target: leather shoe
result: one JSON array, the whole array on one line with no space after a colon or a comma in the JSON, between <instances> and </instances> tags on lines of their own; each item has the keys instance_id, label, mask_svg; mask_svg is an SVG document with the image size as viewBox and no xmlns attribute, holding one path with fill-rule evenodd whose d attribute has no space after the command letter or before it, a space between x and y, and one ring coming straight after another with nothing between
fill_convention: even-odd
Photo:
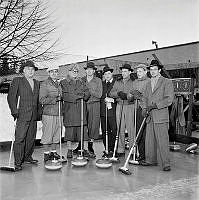
<instances>
[{"instance_id":1,"label":"leather shoe","mask_svg":"<svg viewBox=\"0 0 199 200\"><path fill-rule=\"evenodd\" d=\"M151 166L151 164L146 162L147 161L141 160L139 161L139 165L146 166Z\"/></svg>"},{"instance_id":2,"label":"leather shoe","mask_svg":"<svg viewBox=\"0 0 199 200\"><path fill-rule=\"evenodd\" d=\"M125 157L125 153L116 153L116 157Z\"/></svg>"},{"instance_id":3,"label":"leather shoe","mask_svg":"<svg viewBox=\"0 0 199 200\"><path fill-rule=\"evenodd\" d=\"M34 159L30 159L28 160L24 160L24 163L29 164L37 164L38 162L38 160Z\"/></svg>"},{"instance_id":4,"label":"leather shoe","mask_svg":"<svg viewBox=\"0 0 199 200\"><path fill-rule=\"evenodd\" d=\"M20 165L15 165L15 171L18 171L22 170L22 166Z\"/></svg>"},{"instance_id":5,"label":"leather shoe","mask_svg":"<svg viewBox=\"0 0 199 200\"><path fill-rule=\"evenodd\" d=\"M170 166L167 166L163 168L163 171L171 171L171 170Z\"/></svg>"}]
</instances>

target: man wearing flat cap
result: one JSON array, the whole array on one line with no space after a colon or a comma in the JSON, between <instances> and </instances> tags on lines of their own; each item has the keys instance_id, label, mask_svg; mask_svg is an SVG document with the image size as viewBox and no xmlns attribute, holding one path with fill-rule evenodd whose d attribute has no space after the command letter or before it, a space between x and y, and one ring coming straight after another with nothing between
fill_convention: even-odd
<instances>
[{"instance_id":1,"label":"man wearing flat cap","mask_svg":"<svg viewBox=\"0 0 199 200\"><path fill-rule=\"evenodd\" d=\"M15 171L22 170L22 164L25 163L33 164L37 164L38 160L33 159L32 156L34 149L34 144L36 136L39 107L39 90L40 86L37 80L33 79L35 72L38 68L34 64L33 62L28 60L28 61L22 63L20 70L20 72L23 72L23 77L18 77L14 78L10 87L7 99L11 113L15 121L16 121L14 148Z\"/></svg>"},{"instance_id":2,"label":"man wearing flat cap","mask_svg":"<svg viewBox=\"0 0 199 200\"><path fill-rule=\"evenodd\" d=\"M147 112L150 114L147 120L146 130L145 151L145 162L141 162L141 164L146 166L151 165L155 165L159 164L163 171L171 171L170 165L169 150L169 138L168 134L169 120L169 116L168 107L172 104L174 96L174 91L172 81L164 77L160 74L162 67L157 60L152 60L150 66L147 68L150 70L151 78L150 83L146 87L145 91L143 95L143 114L145 117Z\"/></svg>"},{"instance_id":3,"label":"man wearing flat cap","mask_svg":"<svg viewBox=\"0 0 199 200\"><path fill-rule=\"evenodd\" d=\"M108 157L112 156L114 148L115 140L117 131L116 116L116 99L112 98L111 98L109 94L115 82L115 80L113 77L113 69L109 68L108 65L107 63L103 69L103 75L105 80L102 83L103 90L102 91L102 96L100 100L100 111L101 123L103 142L104 146L106 149L106 130L108 134L108 149L105 150L109 151L107 152L104 151L104 155L102 155Z\"/></svg>"},{"instance_id":4,"label":"man wearing flat cap","mask_svg":"<svg viewBox=\"0 0 199 200\"><path fill-rule=\"evenodd\" d=\"M102 83L101 79L95 76L96 67L95 66L93 62L88 62L86 67L85 68L86 72L86 76L82 78L88 88L90 93L90 97L87 102L87 112L88 132L89 139L88 146L88 151L91 158L95 158L96 156L93 148L93 144L94 140L99 138L100 117L100 99L102 95Z\"/></svg>"},{"instance_id":5,"label":"man wearing flat cap","mask_svg":"<svg viewBox=\"0 0 199 200\"><path fill-rule=\"evenodd\" d=\"M58 145L60 141L60 128L61 128L59 124L59 101L61 101L61 87L59 83L58 84L59 67L57 66L53 66L51 65L47 70L49 76L46 80L41 83L40 89L40 93L39 98L40 102L43 106L42 121L42 131L43 133L41 139L41 143L43 144L44 148L44 163L48 161L49 160L60 159L60 154L59 156L56 150ZM62 116L61 118L62 121ZM62 115L62 111L61 114Z\"/></svg>"},{"instance_id":6,"label":"man wearing flat cap","mask_svg":"<svg viewBox=\"0 0 199 200\"><path fill-rule=\"evenodd\" d=\"M117 152L118 156L124 156L125 154L125 130L127 130L130 144L131 145L133 144L134 134L134 128L132 124L133 124L134 118L134 102L127 99L127 94L132 90L133 86L134 85L132 80L130 79L130 75L133 70L132 70L130 65L129 64L125 64L120 68L122 72L122 80L116 81L113 87L110 92L110 97L115 98L116 98L117 103L116 112L117 126L119 133L119 139Z\"/></svg>"},{"instance_id":7,"label":"man wearing flat cap","mask_svg":"<svg viewBox=\"0 0 199 200\"><path fill-rule=\"evenodd\" d=\"M137 77L138 78L134 80L134 84L133 87L127 97L129 101L137 101L135 105L138 107L134 109L137 109L136 124L136 133L137 133L140 127L143 120L142 111L141 105L142 99L143 94L146 88L146 85L149 84L150 79L147 76L147 66L144 64L139 64L134 68L136 71ZM145 158L145 138L146 132L145 128L141 129L143 130L142 133L138 139L138 143L137 141L138 147L139 156L137 159L138 161L146 159Z\"/></svg>"}]
</instances>

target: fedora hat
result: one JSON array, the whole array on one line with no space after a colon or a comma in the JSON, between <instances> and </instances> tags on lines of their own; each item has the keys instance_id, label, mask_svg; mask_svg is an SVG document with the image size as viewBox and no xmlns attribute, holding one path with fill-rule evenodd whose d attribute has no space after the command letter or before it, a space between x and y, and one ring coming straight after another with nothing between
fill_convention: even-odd
<instances>
[{"instance_id":1,"label":"fedora hat","mask_svg":"<svg viewBox=\"0 0 199 200\"><path fill-rule=\"evenodd\" d=\"M127 69L132 72L134 70L130 67L132 66L128 64L124 64L121 68L120 66L120 70L125 69Z\"/></svg>"},{"instance_id":2,"label":"fedora hat","mask_svg":"<svg viewBox=\"0 0 199 200\"><path fill-rule=\"evenodd\" d=\"M157 69L162 69L163 67L159 62L158 60L152 60L150 64L147 68L148 69L150 69L150 67L157 66L159 68Z\"/></svg>"},{"instance_id":3,"label":"fedora hat","mask_svg":"<svg viewBox=\"0 0 199 200\"><path fill-rule=\"evenodd\" d=\"M20 68L19 72L22 73L25 67L33 67L35 70L36 72L38 69L38 67L36 67L33 61L27 60L26 61L22 63Z\"/></svg>"},{"instance_id":4,"label":"fedora hat","mask_svg":"<svg viewBox=\"0 0 199 200\"><path fill-rule=\"evenodd\" d=\"M84 68L85 70L89 68L93 68L91 69L96 70L98 69L96 68L94 63L92 62L88 62L86 67Z\"/></svg>"},{"instance_id":5,"label":"fedora hat","mask_svg":"<svg viewBox=\"0 0 199 200\"><path fill-rule=\"evenodd\" d=\"M102 72L103 74L108 71L110 71L112 74L113 70L113 69L108 67L108 64L105 64L105 67L104 67Z\"/></svg>"}]
</instances>

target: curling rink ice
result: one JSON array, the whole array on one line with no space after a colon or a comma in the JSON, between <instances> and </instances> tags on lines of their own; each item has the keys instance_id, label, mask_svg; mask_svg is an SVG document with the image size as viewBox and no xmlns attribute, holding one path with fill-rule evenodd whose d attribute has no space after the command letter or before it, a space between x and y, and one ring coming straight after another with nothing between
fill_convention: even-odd
<instances>
[{"instance_id":1,"label":"curling rink ice","mask_svg":"<svg viewBox=\"0 0 199 200\"><path fill-rule=\"evenodd\" d=\"M93 160L90 160L86 166L81 168L73 167L70 160L64 165L60 171L48 171L44 168L43 161L43 147L36 147L33 157L39 160L39 165L33 165L23 164L23 170L18 172L11 172L1 171L0 173L1 187L0 188L1 200L85 200L155 200L199 200L199 177L198 173L199 167L199 159L198 155L189 154L185 153L183 149L178 152L171 152L171 172L164 172L160 170L159 166L152 167L134 166L130 165L129 168L133 174L129 176L119 173L118 168L124 164L124 157L119 164L114 164L112 168L106 169L98 169L95 165L96 160L101 157L103 148L102 142L100 140L94 144L96 150L97 158ZM8 149L0 152L1 158L0 166L5 165L8 159L9 153ZM65 144L63 144L63 154L66 155L67 150ZM126 157L128 152L126 151Z\"/></svg>"},{"instance_id":2,"label":"curling rink ice","mask_svg":"<svg viewBox=\"0 0 199 200\"><path fill-rule=\"evenodd\" d=\"M101 158L103 149L103 145L101 141L94 142L94 148L96 151L97 158L90 160L86 166L81 168L73 167L70 160L64 165L60 171L48 171L44 168L43 161L43 147L37 146L32 157L39 160L39 165L33 165L23 164L23 171L15 172L0 171L0 199L3 200L135 200L199 200L199 155L189 154L184 152L185 147L181 144L182 148L179 152L170 152L171 156L171 172L162 172L159 166L151 167L136 166L130 165L129 168L133 174L129 176L119 173L118 168L124 164L124 158L122 158L120 163L114 165L108 169L100 169L96 167L95 163L97 159ZM6 95L0 94L0 142L11 141L14 130L14 123L6 102ZM0 149L0 166L5 166L8 164L9 152L9 148L8 147ZM38 122L37 138L41 138L41 122ZM64 156L66 156L67 150L65 142L62 146ZM127 158L128 151L126 151L126 156Z\"/></svg>"}]
</instances>

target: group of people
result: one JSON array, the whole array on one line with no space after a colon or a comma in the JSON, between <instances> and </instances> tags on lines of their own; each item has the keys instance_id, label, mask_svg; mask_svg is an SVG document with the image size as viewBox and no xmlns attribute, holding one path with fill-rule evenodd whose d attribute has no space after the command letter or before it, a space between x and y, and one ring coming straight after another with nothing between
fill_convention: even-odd
<instances>
[{"instance_id":1,"label":"group of people","mask_svg":"<svg viewBox=\"0 0 199 200\"><path fill-rule=\"evenodd\" d=\"M105 157L111 157L113 154L117 132L119 136L116 156L119 157L125 156L125 134L127 130L130 146L131 148L135 140L136 134L144 118L147 117L146 124L138 140L138 149L139 155L136 159L138 160L140 165L147 166L159 164L164 171L170 171L169 148L169 139L168 135L169 119L168 106L172 104L174 96L172 81L160 75L162 67L157 60L152 60L150 65L140 64L134 68L138 77L134 81L129 77L133 70L129 64L125 64L120 67L123 76L120 80L113 78L113 69L106 64L103 70L103 80L95 76L96 67L93 62L88 62L85 68L86 74L83 78L79 76L79 68L76 64L72 64L69 69L68 74L63 80L59 80L59 68L54 66L47 69L49 77L41 83L33 79L34 74L37 69L32 61L27 61L20 66L25 76L14 78L9 90L8 97L8 103L13 117L16 122L14 147L15 169L21 171L23 163L35 164L39 161L32 158L34 147L34 140L36 136L36 124L37 120L42 120L42 133L41 142L44 147L44 162L53 159L60 159L60 155L56 152L60 139L60 119L65 128L65 134L64 138L68 147L67 158L72 158L81 148L81 123L83 119L84 156L95 158L96 156L94 141L99 138L100 125L101 123L102 137L104 146L106 149L106 133L108 133L108 149L103 152ZM148 69L152 78L147 77ZM83 115L80 114L83 106ZM75 149L76 142L78 145Z\"/></svg>"}]
</instances>

